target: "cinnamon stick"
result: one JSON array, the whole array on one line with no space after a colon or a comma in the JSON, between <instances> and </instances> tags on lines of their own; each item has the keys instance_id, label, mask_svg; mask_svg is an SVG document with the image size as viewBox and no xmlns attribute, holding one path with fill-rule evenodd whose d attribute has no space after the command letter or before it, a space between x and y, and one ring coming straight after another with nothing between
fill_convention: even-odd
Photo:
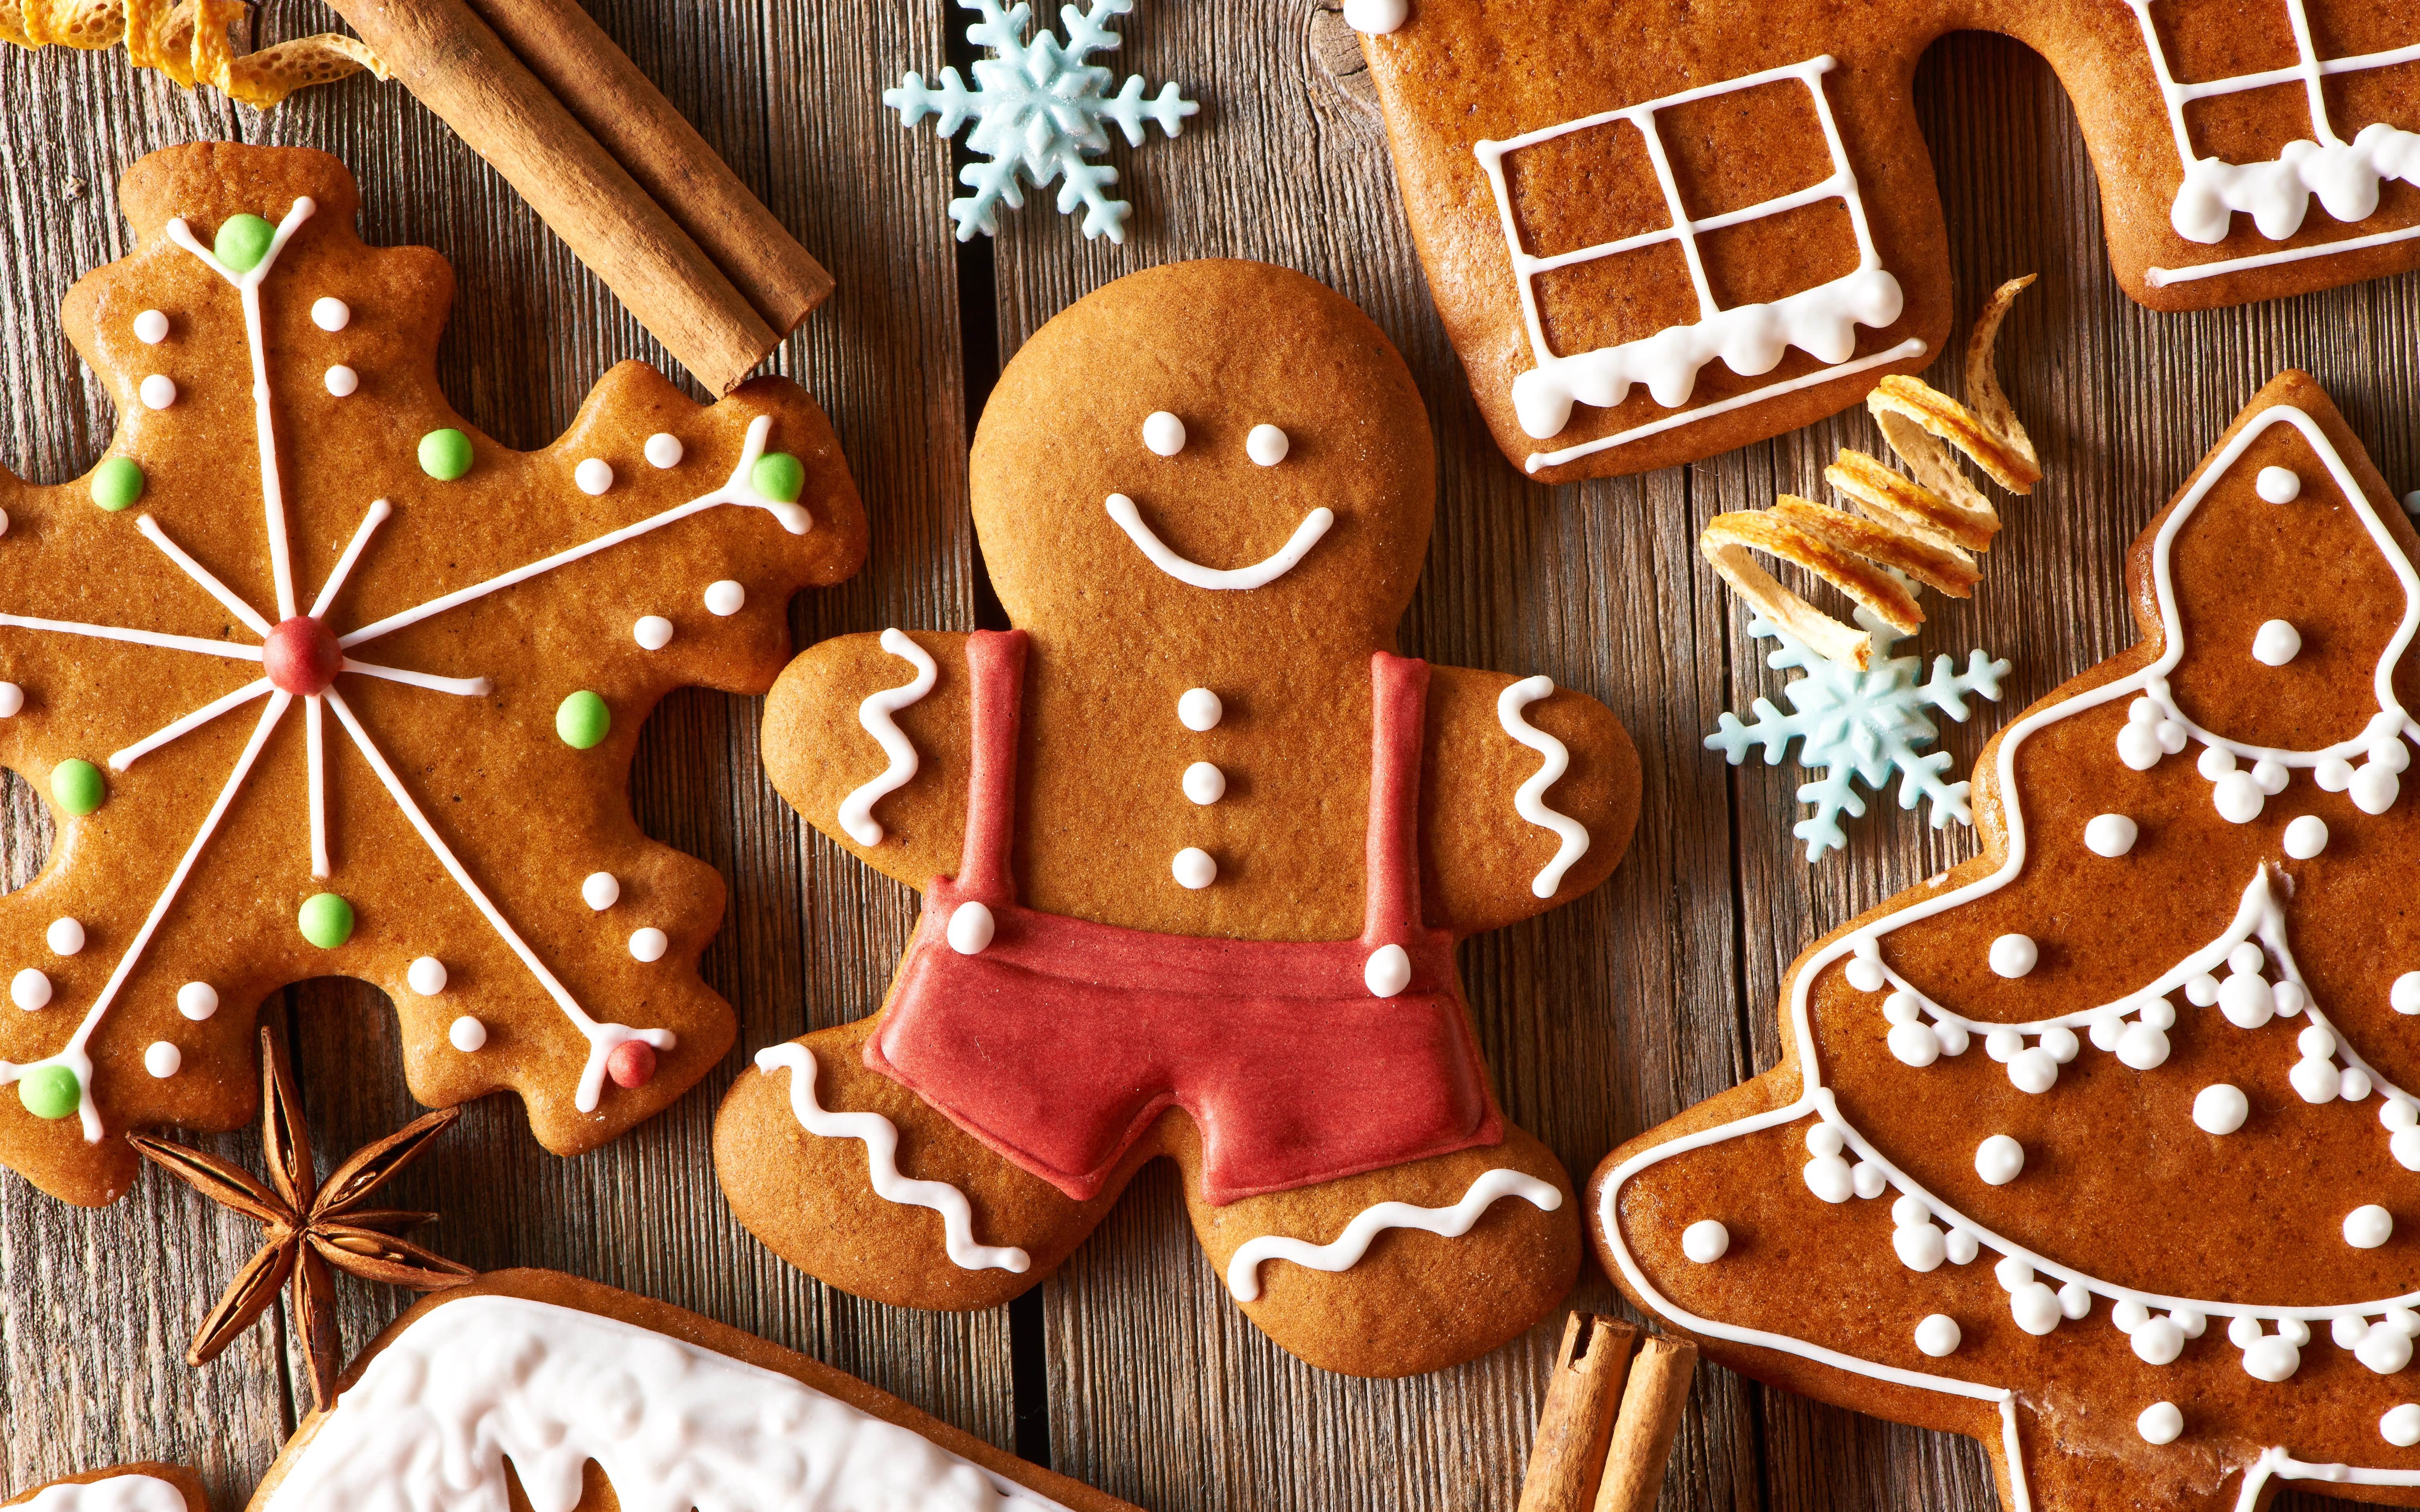
<instances>
[{"instance_id":1,"label":"cinnamon stick","mask_svg":"<svg viewBox=\"0 0 2420 1512\"><path fill-rule=\"evenodd\" d=\"M497 170L705 388L719 396L737 387L781 339L701 248L461 0L331 0L331 4L397 78Z\"/></svg>"},{"instance_id":2,"label":"cinnamon stick","mask_svg":"<svg viewBox=\"0 0 2420 1512\"><path fill-rule=\"evenodd\" d=\"M519 57L718 266L779 335L792 332L832 290L832 278L751 192L689 121L574 0L470 0Z\"/></svg>"},{"instance_id":3,"label":"cinnamon stick","mask_svg":"<svg viewBox=\"0 0 2420 1512\"><path fill-rule=\"evenodd\" d=\"M1630 1370L1592 1512L1653 1512L1663 1485L1670 1448L1685 1406L1697 1355L1695 1342L1668 1335L1651 1335L1643 1339Z\"/></svg>"},{"instance_id":4,"label":"cinnamon stick","mask_svg":"<svg viewBox=\"0 0 2420 1512\"><path fill-rule=\"evenodd\" d=\"M1594 1500L1638 1332L1631 1325L1606 1316L1576 1312L1570 1316L1546 1393L1517 1512L1588 1512Z\"/></svg>"}]
</instances>

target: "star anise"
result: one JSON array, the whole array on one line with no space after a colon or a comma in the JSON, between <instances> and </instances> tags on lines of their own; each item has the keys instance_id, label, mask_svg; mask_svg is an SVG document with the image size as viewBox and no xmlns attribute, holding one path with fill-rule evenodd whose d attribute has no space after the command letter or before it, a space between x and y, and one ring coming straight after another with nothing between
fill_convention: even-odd
<instances>
[{"instance_id":1,"label":"star anise","mask_svg":"<svg viewBox=\"0 0 2420 1512\"><path fill-rule=\"evenodd\" d=\"M458 1118L459 1108L441 1109L355 1152L322 1183L318 1180L301 1105L273 1034L261 1031L263 1143L269 1185L234 1164L169 1141L136 1134L127 1136L143 1156L222 1205L253 1218L266 1228L263 1245L240 1272L203 1321L186 1355L196 1367L215 1358L268 1308L281 1286L291 1280L294 1319L318 1409L331 1405L340 1364L335 1335L332 1267L360 1278L431 1292L465 1283L476 1274L472 1269L396 1237L398 1232L436 1219L434 1213L367 1209L365 1202Z\"/></svg>"}]
</instances>

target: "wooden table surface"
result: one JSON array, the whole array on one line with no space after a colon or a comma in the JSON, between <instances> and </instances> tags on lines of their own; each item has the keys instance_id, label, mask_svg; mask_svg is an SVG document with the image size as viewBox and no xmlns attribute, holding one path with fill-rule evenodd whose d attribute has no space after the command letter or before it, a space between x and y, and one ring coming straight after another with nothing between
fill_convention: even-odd
<instances>
[{"instance_id":1,"label":"wooden table surface","mask_svg":"<svg viewBox=\"0 0 2420 1512\"><path fill-rule=\"evenodd\" d=\"M1432 307L1349 35L1308 0L1141 0L1111 68L1180 82L1204 107L1179 140L1110 154L1136 209L1125 246L1088 242L1039 195L972 248L949 239L950 149L880 105L883 86L969 55L942 0L601 0L597 16L838 279L838 292L773 362L814 392L836 424L873 520L873 557L857 579L793 605L799 643L847 631L997 624L968 522L966 445L999 360L1070 301L1125 272L1187 256L1252 256L1305 270L1361 303L1410 361L1440 440L1439 517L1405 649L1458 664L1547 674L1611 704L1639 746L1647 791L1637 839L1612 882L1574 906L1466 946L1463 972L1504 1105L1582 1177L1613 1145L1778 1058L1777 977L1811 936L1968 854L1972 841L1877 799L1843 854L1810 868L1792 836L1797 767L1731 769L1700 745L1719 712L1781 690L1693 543L1710 515L1823 490L1820 471L1842 443L1880 450L1863 411L1690 468L1557 490L1528 485L1490 445ZM1462 1369L1398 1383L1342 1380L1299 1365L1248 1326L1192 1244L1171 1168L1151 1170L1064 1269L1015 1307L968 1317L901 1312L829 1290L774 1259L728 1216L709 1165L709 1118L747 1052L876 1009L912 921L913 899L806 828L762 776L755 702L689 691L669 701L642 737L632 800L647 831L721 868L733 906L704 969L741 1016L740 1047L676 1107L600 1153L565 1162L535 1147L515 1101L482 1103L397 1186L396 1204L445 1210L431 1242L475 1267L552 1266L675 1303L830 1361L992 1441L1164 1512L1226 1508L1511 1508L1560 1318ZM2037 270L2003 341L2007 386L2042 448L2048 481L2012 507L1971 604L1931 600L1924 654L1983 646L2016 662L2008 700L1947 736L1962 766L2013 710L2133 640L2119 583L2124 548L2264 378L2297 364L2324 381L2397 488L2420 483L2415 278L2197 317L2154 317L2128 303L2104 270L2096 192L2066 98L2039 58L2003 39L1964 35L1933 49L1916 86L1947 206L1962 331L1993 285ZM431 245L453 261L460 289L439 367L457 406L512 445L548 440L611 362L666 357L502 181L398 86L356 78L261 114L128 71L121 54L1 54L0 461L40 481L80 474L107 440L111 409L55 324L66 285L130 247L113 183L143 151L200 137L315 146L341 154L364 183L367 239ZM126 1201L87 1213L0 1180L0 1478L10 1490L82 1468L148 1457L195 1464L221 1508L240 1506L308 1398L279 1313L203 1371L180 1363L186 1337L254 1242L252 1226L150 1173ZM1995 1502L1978 1447L1823 1407L1701 1370L1663 1506L1990 1508ZM263 1008L288 1037L324 1164L411 1117L391 1016L377 991L334 980L297 987ZM39 866L48 833L38 801L11 779L5 857L12 886ZM406 1299L346 1283L343 1338L358 1349ZM306 0L273 0L266 38L326 28L334 19ZM1572 1304L1617 1304L1592 1264ZM256 1162L257 1138L229 1134L208 1145Z\"/></svg>"}]
</instances>

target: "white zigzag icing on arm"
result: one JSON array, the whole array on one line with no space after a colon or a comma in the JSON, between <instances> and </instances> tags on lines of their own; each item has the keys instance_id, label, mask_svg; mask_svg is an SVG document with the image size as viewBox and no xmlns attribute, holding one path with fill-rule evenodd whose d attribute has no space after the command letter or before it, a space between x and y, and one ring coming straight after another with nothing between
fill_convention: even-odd
<instances>
[{"instance_id":1,"label":"white zigzag icing on arm","mask_svg":"<svg viewBox=\"0 0 2420 1512\"><path fill-rule=\"evenodd\" d=\"M911 682L869 695L859 707L861 726L879 743L890 762L885 771L848 794L839 805L837 818L844 831L857 843L870 847L880 843L886 833L870 813L874 803L903 786L917 775L920 765L917 750L892 717L926 697L937 684L937 666L932 657L911 639L896 628L886 628L879 639L882 650L910 663L918 673Z\"/></svg>"},{"instance_id":2,"label":"white zigzag icing on arm","mask_svg":"<svg viewBox=\"0 0 2420 1512\"><path fill-rule=\"evenodd\" d=\"M1541 900L1554 897L1569 867L1587 855L1591 841L1587 828L1547 806L1543 798L1547 790L1569 771L1569 751L1561 741L1532 725L1523 714L1528 705L1550 695L1556 688L1550 678L1540 675L1505 687L1497 702L1498 719L1508 735L1544 756L1542 767L1519 788L1515 799L1516 811L1524 821L1559 835L1562 844L1556 855L1532 881L1532 893Z\"/></svg>"},{"instance_id":3,"label":"white zigzag icing on arm","mask_svg":"<svg viewBox=\"0 0 2420 1512\"><path fill-rule=\"evenodd\" d=\"M898 1130L888 1119L869 1112L835 1113L822 1109L814 1090L818 1068L814 1053L801 1044L793 1042L760 1050L754 1060L764 1073L786 1066L791 1071L790 1098L793 1114L806 1131L826 1138L856 1138L867 1146L870 1181L876 1195L891 1203L930 1209L942 1216L947 1257L963 1270L999 1269L1021 1274L1031 1267L1030 1256L1019 1247L981 1245L973 1240L971 1206L964 1194L949 1183L904 1178L896 1164Z\"/></svg>"},{"instance_id":4,"label":"white zigzag icing on arm","mask_svg":"<svg viewBox=\"0 0 2420 1512\"><path fill-rule=\"evenodd\" d=\"M1227 1281L1232 1294L1240 1302L1256 1301L1262 1293L1257 1271L1264 1260L1285 1259L1312 1270L1333 1273L1348 1270L1359 1262L1376 1235L1388 1229L1416 1229L1447 1238L1464 1237L1487 1209L1505 1196L1521 1196L1544 1211L1557 1211L1563 1201L1560 1192L1548 1183L1510 1168L1492 1168L1475 1179L1460 1202L1450 1208L1427 1208L1395 1200L1377 1204L1356 1215L1337 1240L1318 1247L1297 1239L1269 1234L1253 1238L1237 1250L1228 1265Z\"/></svg>"}]
</instances>

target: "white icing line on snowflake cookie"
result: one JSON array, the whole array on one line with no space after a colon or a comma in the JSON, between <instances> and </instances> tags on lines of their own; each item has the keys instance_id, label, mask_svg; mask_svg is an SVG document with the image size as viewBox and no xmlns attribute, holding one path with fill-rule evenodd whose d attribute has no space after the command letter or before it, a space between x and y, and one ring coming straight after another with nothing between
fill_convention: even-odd
<instances>
[{"instance_id":1,"label":"white icing line on snowflake cookie","mask_svg":"<svg viewBox=\"0 0 2420 1512\"><path fill-rule=\"evenodd\" d=\"M177 650L256 662L262 660L261 648L194 637L74 622L60 621L0 612L0 627L12 627L85 636L171 650Z\"/></svg>"},{"instance_id":2,"label":"white icing line on snowflake cookie","mask_svg":"<svg viewBox=\"0 0 2420 1512\"><path fill-rule=\"evenodd\" d=\"M137 518L136 528L184 572L256 635L266 638L273 628L269 622L172 539L151 516L145 514Z\"/></svg>"},{"instance_id":3,"label":"white icing line on snowflake cookie","mask_svg":"<svg viewBox=\"0 0 2420 1512\"><path fill-rule=\"evenodd\" d=\"M885 652L908 661L917 671L911 682L869 695L860 706L860 723L877 741L889 760L886 771L849 793L838 806L838 823L853 841L869 847L880 844L886 831L870 814L875 802L910 781L919 773L919 753L892 717L927 696L936 685L938 670L934 659L916 642L897 628L885 628L878 642Z\"/></svg>"},{"instance_id":4,"label":"white icing line on snowflake cookie","mask_svg":"<svg viewBox=\"0 0 2420 1512\"><path fill-rule=\"evenodd\" d=\"M1559 1190L1525 1173L1507 1168L1492 1168L1475 1179L1461 1200L1450 1208L1423 1207L1401 1201L1380 1202L1355 1216L1337 1239L1322 1246L1277 1234L1256 1237L1239 1247L1228 1264L1227 1280L1232 1294L1242 1303L1260 1298L1259 1266L1265 1260L1287 1260L1312 1270L1334 1273L1349 1270L1359 1262L1377 1235L1389 1229L1412 1229L1448 1238L1463 1238L1496 1201L1510 1196L1523 1197L1543 1211L1555 1211L1562 1203Z\"/></svg>"},{"instance_id":5,"label":"white icing line on snowflake cookie","mask_svg":"<svg viewBox=\"0 0 2420 1512\"><path fill-rule=\"evenodd\" d=\"M1570 866L1586 855L1591 840L1584 825L1545 805L1544 794L1569 771L1569 751L1563 743L1530 723L1523 713L1527 706L1554 693L1553 680L1542 674L1510 685L1502 690L1497 704L1500 723L1508 735L1544 757L1540 769L1519 787L1515 799L1516 813L1526 822L1557 834L1562 841L1556 855L1532 881L1531 889L1536 898L1553 898Z\"/></svg>"},{"instance_id":6,"label":"white icing line on snowflake cookie","mask_svg":"<svg viewBox=\"0 0 2420 1512\"><path fill-rule=\"evenodd\" d=\"M105 761L112 771L123 772L144 755L216 718L240 705L272 690L270 682L265 677L242 687L196 711L182 717L152 734L110 755Z\"/></svg>"},{"instance_id":7,"label":"white icing line on snowflake cookie","mask_svg":"<svg viewBox=\"0 0 2420 1512\"><path fill-rule=\"evenodd\" d=\"M784 1066L791 1072L790 1099L793 1114L805 1130L821 1137L857 1139L866 1146L871 1187L879 1197L894 1204L930 1209L943 1219L945 1250L952 1262L966 1270L998 1269L1020 1274L1030 1269L1030 1257L1023 1248L981 1245L974 1241L971 1205L962 1191L945 1182L907 1179L896 1165L897 1128L887 1119L870 1112L834 1113L822 1109L814 1090L819 1067L814 1054L804 1045L793 1042L760 1050L754 1063L766 1074Z\"/></svg>"},{"instance_id":8,"label":"white icing line on snowflake cookie","mask_svg":"<svg viewBox=\"0 0 2420 1512\"><path fill-rule=\"evenodd\" d=\"M1123 494L1110 494L1106 501L1107 513L1150 562L1167 575L1192 587L1216 591L1236 591L1262 588L1289 573L1325 535L1335 520L1334 512L1324 506L1311 510L1279 551L1258 563L1241 568L1215 569L1197 563L1168 548L1142 519L1133 500Z\"/></svg>"},{"instance_id":9,"label":"white icing line on snowflake cookie","mask_svg":"<svg viewBox=\"0 0 2420 1512\"><path fill-rule=\"evenodd\" d=\"M387 500L380 498L373 501L344 551L331 572L310 611L312 619L324 619L368 544L370 538L380 525L393 514L393 507Z\"/></svg>"}]
</instances>

